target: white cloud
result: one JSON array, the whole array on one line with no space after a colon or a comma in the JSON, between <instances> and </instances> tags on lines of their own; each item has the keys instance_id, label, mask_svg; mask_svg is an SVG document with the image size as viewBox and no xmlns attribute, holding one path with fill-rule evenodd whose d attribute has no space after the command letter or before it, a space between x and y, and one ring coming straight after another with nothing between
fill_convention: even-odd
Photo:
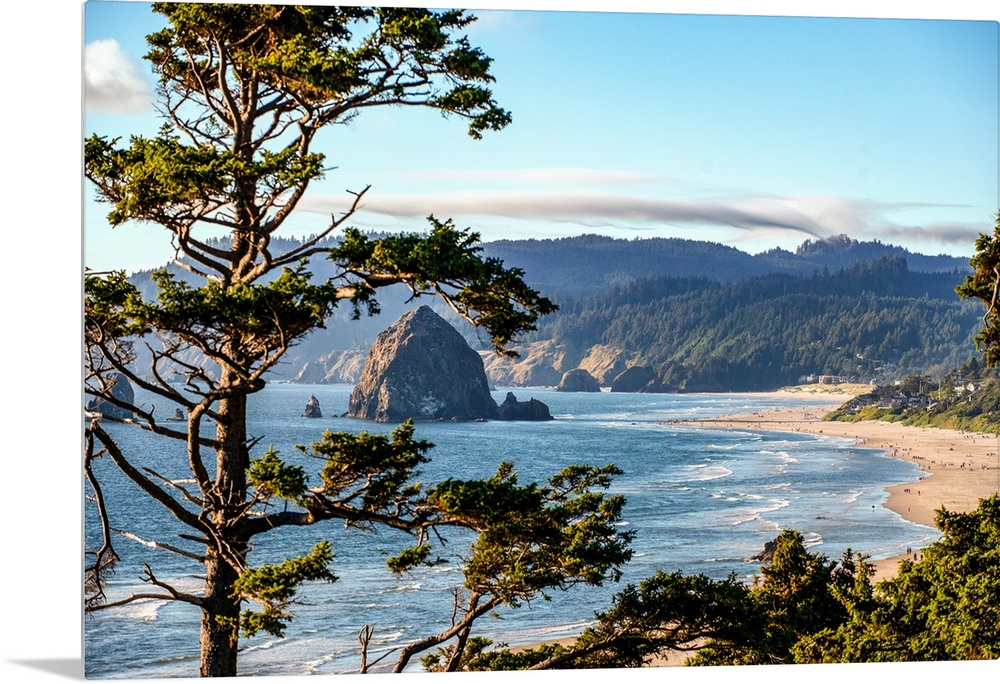
<instances>
[{"instance_id":1,"label":"white cloud","mask_svg":"<svg viewBox=\"0 0 1000 684\"><path fill-rule=\"evenodd\" d=\"M491 216L509 219L567 221L590 226L648 229L664 225L719 225L754 231L764 229L785 231L818 238L829 234L813 215L797 202L776 198L738 198L726 200L670 200L613 193L574 191L461 191L442 193L372 193L366 197L364 212L401 218L422 217L432 213L438 216ZM334 212L344 201L337 197L316 197L304 202L303 209L326 213Z\"/></svg>"},{"instance_id":2,"label":"white cloud","mask_svg":"<svg viewBox=\"0 0 1000 684\"><path fill-rule=\"evenodd\" d=\"M133 113L151 110L152 102L151 91L147 82L142 76L134 60L122 50L119 44L113 39L95 41L86 45L85 52L85 102L88 109L116 113Z\"/></svg>"},{"instance_id":3,"label":"white cloud","mask_svg":"<svg viewBox=\"0 0 1000 684\"><path fill-rule=\"evenodd\" d=\"M939 222L910 226L900 225L887 218L894 213L929 206L915 203L880 203L833 196L784 197L768 195L748 195L695 199L665 199L621 193L558 189L545 191L498 190L467 190L433 193L379 193L372 190L365 199L361 214L404 219L421 219L430 214L462 220L475 217L488 217L529 222L573 223L595 229L671 232L717 227L733 229L746 238L783 236L796 239L821 238L842 234L861 240L891 240L900 238L949 244L971 244L983 227L965 224ZM303 201L302 210L328 214L343 211L344 198L335 196L314 196Z\"/></svg>"}]
</instances>

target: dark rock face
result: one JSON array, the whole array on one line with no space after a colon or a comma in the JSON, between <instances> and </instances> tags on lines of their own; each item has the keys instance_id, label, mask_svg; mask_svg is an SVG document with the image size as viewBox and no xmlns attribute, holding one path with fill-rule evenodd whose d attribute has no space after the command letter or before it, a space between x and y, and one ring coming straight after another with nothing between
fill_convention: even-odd
<instances>
[{"instance_id":1,"label":"dark rock face","mask_svg":"<svg viewBox=\"0 0 1000 684\"><path fill-rule=\"evenodd\" d=\"M564 373L555 391L564 392L600 392L600 386L598 381L588 371L578 368Z\"/></svg>"},{"instance_id":2,"label":"dark rock face","mask_svg":"<svg viewBox=\"0 0 1000 684\"><path fill-rule=\"evenodd\" d=\"M651 382L658 384L658 379L652 368L641 366L633 366L616 376L612 382L611 387L611 392L637 392L648 391Z\"/></svg>"},{"instance_id":3,"label":"dark rock face","mask_svg":"<svg viewBox=\"0 0 1000 684\"><path fill-rule=\"evenodd\" d=\"M314 418L321 418L322 416L320 405L316 397L311 395L307 401L304 412L302 414L303 417Z\"/></svg>"},{"instance_id":4,"label":"dark rock face","mask_svg":"<svg viewBox=\"0 0 1000 684\"><path fill-rule=\"evenodd\" d=\"M171 416L166 419L167 421L176 422L181 422L186 420L182 409L178 407Z\"/></svg>"},{"instance_id":5,"label":"dark rock face","mask_svg":"<svg viewBox=\"0 0 1000 684\"><path fill-rule=\"evenodd\" d=\"M525 420L536 421L553 420L547 405L540 401L533 398L525 402L518 401L512 392L508 392L504 401L499 407L496 416L497 420Z\"/></svg>"},{"instance_id":6,"label":"dark rock face","mask_svg":"<svg viewBox=\"0 0 1000 684\"><path fill-rule=\"evenodd\" d=\"M128 404L134 404L134 390L125 376L117 373L105 379L105 388L110 390L112 396ZM95 413L99 413L105 417L123 420L128 420L134 417L131 412L101 398L95 398L87 404L87 410Z\"/></svg>"},{"instance_id":7,"label":"dark rock face","mask_svg":"<svg viewBox=\"0 0 1000 684\"><path fill-rule=\"evenodd\" d=\"M347 415L382 422L400 422L410 418L471 420L494 417L498 409L489 392L489 386L481 358L452 326L427 306L422 306L405 314L378 336L368 355L362 377L352 392Z\"/></svg>"},{"instance_id":8,"label":"dark rock face","mask_svg":"<svg viewBox=\"0 0 1000 684\"><path fill-rule=\"evenodd\" d=\"M777 540L771 540L766 542L765 542L763 551L747 559L749 561L759 561L765 564L770 564L773 559L777 544Z\"/></svg>"}]
</instances>

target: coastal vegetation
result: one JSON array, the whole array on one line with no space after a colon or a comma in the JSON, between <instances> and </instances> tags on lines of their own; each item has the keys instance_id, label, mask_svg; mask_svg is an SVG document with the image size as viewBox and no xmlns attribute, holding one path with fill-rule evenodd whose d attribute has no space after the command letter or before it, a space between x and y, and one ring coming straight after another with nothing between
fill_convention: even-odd
<instances>
[{"instance_id":1,"label":"coastal vegetation","mask_svg":"<svg viewBox=\"0 0 1000 684\"><path fill-rule=\"evenodd\" d=\"M670 651L692 652L686 663L691 666L808 663L841 663L997 659L1000 653L1000 494L980 500L978 508L965 514L939 510L936 521L942 537L921 551L919 560L901 560L897 576L872 583L873 568L864 556L847 551L839 562L806 550L801 533L786 529L776 538L773 556L749 585L732 576L720 581L701 575L660 572L617 593L610 608L597 614L596 623L571 644L550 644L516 651L480 638L468 651L464 663L468 670L636 667ZM438 669L452 651L444 649L423 659L429 670Z\"/></svg>"},{"instance_id":2,"label":"coastal vegetation","mask_svg":"<svg viewBox=\"0 0 1000 684\"><path fill-rule=\"evenodd\" d=\"M1000 431L1000 380L995 369L986 367L980 359L974 359L959 368L955 369L936 379L926 375L910 376L898 382L877 387L868 392L862 393L827 415L825 419L848 422L879 420L909 425L989 433Z\"/></svg>"}]
</instances>

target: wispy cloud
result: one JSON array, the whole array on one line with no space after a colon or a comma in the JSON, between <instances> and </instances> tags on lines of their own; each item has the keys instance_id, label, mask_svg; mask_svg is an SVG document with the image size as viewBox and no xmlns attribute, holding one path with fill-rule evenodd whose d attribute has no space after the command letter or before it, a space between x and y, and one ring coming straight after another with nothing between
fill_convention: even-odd
<instances>
[{"instance_id":1,"label":"wispy cloud","mask_svg":"<svg viewBox=\"0 0 1000 684\"><path fill-rule=\"evenodd\" d=\"M364 214L403 219L420 219L430 214L460 220L487 217L530 222L540 228L540 223L573 223L593 229L633 230L639 232L675 233L702 230L706 227L719 227L737 230L735 239L771 236L815 239L844 234L863 240L889 240L902 238L951 244L971 244L984 227L951 222L907 226L891 221L889 216L903 211L929 207L915 203L879 203L834 196L785 197L766 195L744 195L691 200L660 198L622 193L556 189L547 191L471 190L430 193L372 193L367 196L363 209ZM332 196L319 196L304 200L302 208L308 211L335 213L343 210L344 198ZM534 172L543 177L553 171L544 169Z\"/></svg>"},{"instance_id":2,"label":"wispy cloud","mask_svg":"<svg viewBox=\"0 0 1000 684\"><path fill-rule=\"evenodd\" d=\"M150 110L152 101L149 85L143 78L133 59L123 51L117 41L109 39L95 41L86 45L85 52L85 90L86 106L92 110L116 113L136 113Z\"/></svg>"},{"instance_id":3,"label":"wispy cloud","mask_svg":"<svg viewBox=\"0 0 1000 684\"><path fill-rule=\"evenodd\" d=\"M980 234L992 232L991 226L985 224L952 223L943 222L917 226L885 225L880 231L881 236L889 240L904 238L937 242L944 244L965 245L971 247Z\"/></svg>"}]
</instances>

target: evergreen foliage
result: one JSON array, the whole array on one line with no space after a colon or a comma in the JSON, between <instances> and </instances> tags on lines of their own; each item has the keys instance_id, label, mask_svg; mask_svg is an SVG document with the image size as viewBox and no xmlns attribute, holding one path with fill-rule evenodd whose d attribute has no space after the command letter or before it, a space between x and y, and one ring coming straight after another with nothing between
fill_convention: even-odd
<instances>
[{"instance_id":1,"label":"evergreen foliage","mask_svg":"<svg viewBox=\"0 0 1000 684\"><path fill-rule=\"evenodd\" d=\"M935 380L927 376L909 376L898 384L880 386L847 402L824 418L845 422L854 422L866 420L880 420L908 425L991 433L1000 430L1000 380L995 369L985 367L983 359L977 357Z\"/></svg>"},{"instance_id":2,"label":"evergreen foliage","mask_svg":"<svg viewBox=\"0 0 1000 684\"><path fill-rule=\"evenodd\" d=\"M995 219L995 227L992 234L981 234L975 244L976 252L970 261L973 271L956 290L960 297L979 300L986 308L982 321L983 326L976 336L975 341L978 349L983 353L988 366L1000 365L1000 311L997 306L1000 289L1000 212Z\"/></svg>"},{"instance_id":3,"label":"evergreen foliage","mask_svg":"<svg viewBox=\"0 0 1000 684\"><path fill-rule=\"evenodd\" d=\"M597 614L595 623L570 645L548 644L517 651L481 638L470 644L461 663L467 670L638 667L669 651L695 652L685 664L697 666L752 664L867 662L996 659L1000 651L1000 495L992 495L967 514L938 510L936 523L943 536L925 549L921 561L902 560L897 576L872 584L873 567L865 557L847 550L839 562L830 562L824 555L807 551L799 532L787 529L778 536L773 558L749 586L733 576L721 581L698 575L659 572L635 585L630 584L615 596L611 608ZM437 670L452 655L447 647L423 659L428 669Z\"/></svg>"},{"instance_id":4,"label":"evergreen foliage","mask_svg":"<svg viewBox=\"0 0 1000 684\"><path fill-rule=\"evenodd\" d=\"M976 319L974 307L954 301L955 273L926 274L909 271L902 256L889 256L839 271L802 276L768 274L726 284L703 278L662 278L636 281L562 307L560 314L544 324L533 338L549 339L581 350L600 343L624 350L633 365L653 366L668 391L749 391L773 389L798 382L803 375L843 375L867 382L874 378L898 377L909 372L941 372L966 362Z\"/></svg>"},{"instance_id":5,"label":"evergreen foliage","mask_svg":"<svg viewBox=\"0 0 1000 684\"><path fill-rule=\"evenodd\" d=\"M333 548L326 542L281 563L252 566L253 539L286 527L338 520L355 527L386 526L412 533L418 543L389 562L396 571L428 560L430 532L440 525L472 528L482 537L482 556L496 560L482 576L507 577L500 600L511 604L545 588L615 578L631 537L615 529L623 501L592 491L606 486L611 472L582 471L558 476L574 486L519 487L510 465L502 479L512 498L492 502L506 515L539 524L498 536L539 562L522 568L489 541L499 525L482 519L464 499L431 501L414 479L430 445L414 438L411 423L386 436L329 434L304 452L320 460L316 485L302 467L286 464L273 449L253 459L256 441L247 434L247 397L265 387L267 374L299 340L325 325L340 304L349 304L351 318L379 312L378 292L393 285L405 288L410 296L435 295L488 336L500 354L555 306L524 283L523 272L481 254L478 234L430 216L430 231L371 238L345 226L367 190L351 193L351 208L310 237L292 244L272 240L327 162L313 147L317 132L376 106L420 106L464 119L473 138L508 125L511 116L493 101L489 58L459 33L474 19L460 10L227 4L153 3L170 25L147 39L165 124L154 138L132 136L127 143L92 135L84 144L84 168L115 227L131 221L168 231L175 250L174 268L157 270L146 292L120 272L85 275L85 392L127 411L128 419L99 414L86 426L84 465L101 521L102 544L87 552L85 609L95 611L148 598L185 602L200 610L201 676L236 676L240 633L284 633L295 593L305 582L332 581ZM203 592L182 592L145 568L144 579L157 590L109 602L103 589L119 558L111 541L114 513L92 463L106 455L127 479L187 528L178 544L155 544L202 566ZM114 419L184 443L189 478L177 483L142 467L141 454L125 454L101 423ZM111 392L115 373L157 398L156 402L186 413L186 424L168 424L154 406L132 405ZM328 260L324 275L313 275L318 259Z\"/></svg>"}]
</instances>

